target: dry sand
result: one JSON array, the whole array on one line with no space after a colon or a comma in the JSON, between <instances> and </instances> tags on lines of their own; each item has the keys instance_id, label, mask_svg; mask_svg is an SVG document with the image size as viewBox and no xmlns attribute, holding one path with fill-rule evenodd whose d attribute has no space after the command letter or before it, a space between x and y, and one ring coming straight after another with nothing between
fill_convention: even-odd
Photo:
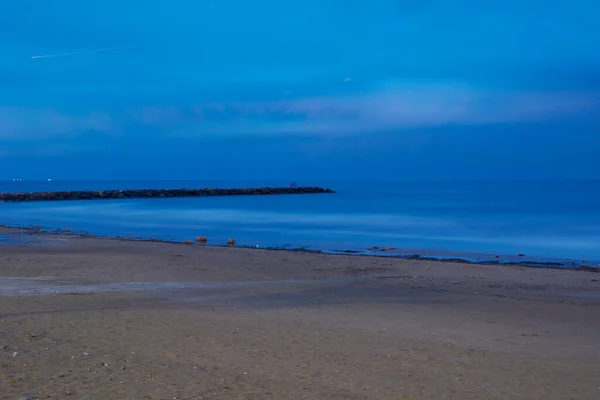
<instances>
[{"instance_id":1,"label":"dry sand","mask_svg":"<svg viewBox=\"0 0 600 400\"><path fill-rule=\"evenodd\" d=\"M275 251L220 248L71 237L47 237L24 246L0 245L0 399L38 398L69 399L407 399L591 400L600 399L600 277L597 273L316 254Z\"/></svg>"}]
</instances>

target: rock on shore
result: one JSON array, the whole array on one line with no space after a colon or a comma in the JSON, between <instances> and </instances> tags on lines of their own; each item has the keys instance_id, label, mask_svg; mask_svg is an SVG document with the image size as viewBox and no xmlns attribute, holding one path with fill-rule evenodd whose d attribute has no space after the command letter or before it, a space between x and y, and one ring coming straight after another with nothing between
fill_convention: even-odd
<instances>
[{"instance_id":1,"label":"rock on shore","mask_svg":"<svg viewBox=\"0 0 600 400\"><path fill-rule=\"evenodd\" d=\"M315 187L266 187L260 188L206 189L146 189L124 190L82 191L46 192L18 193L0 193L0 201L9 202L38 201L81 200L118 199L135 198L155 198L178 197L224 196L259 195L307 194L328 193L336 193L332 190L327 188Z\"/></svg>"}]
</instances>

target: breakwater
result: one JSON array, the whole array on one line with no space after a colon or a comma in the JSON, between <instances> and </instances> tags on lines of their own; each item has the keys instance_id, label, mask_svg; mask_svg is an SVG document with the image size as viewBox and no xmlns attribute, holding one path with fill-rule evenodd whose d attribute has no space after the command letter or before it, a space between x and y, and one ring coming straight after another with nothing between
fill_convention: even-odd
<instances>
[{"instance_id":1,"label":"breakwater","mask_svg":"<svg viewBox=\"0 0 600 400\"><path fill-rule=\"evenodd\" d=\"M265 187L263 188L247 188L213 189L208 188L202 189L146 189L124 190L79 191L42 192L20 193L0 193L0 202L48 201L75 200L92 200L115 199L140 198L164 198L187 197L218 196L272 195L301 194L335 193L332 189L317 187Z\"/></svg>"}]
</instances>

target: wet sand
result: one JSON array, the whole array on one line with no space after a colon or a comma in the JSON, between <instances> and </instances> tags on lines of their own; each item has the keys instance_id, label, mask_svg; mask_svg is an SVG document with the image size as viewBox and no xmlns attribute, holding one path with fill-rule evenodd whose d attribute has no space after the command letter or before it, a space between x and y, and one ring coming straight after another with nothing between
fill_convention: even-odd
<instances>
[{"instance_id":1,"label":"wet sand","mask_svg":"<svg viewBox=\"0 0 600 400\"><path fill-rule=\"evenodd\" d=\"M0 399L36 398L103 399L469 399L594 399L600 397L600 273L589 272L331 255L158 243L128 242L109 239L43 236L22 245L0 245Z\"/></svg>"}]
</instances>

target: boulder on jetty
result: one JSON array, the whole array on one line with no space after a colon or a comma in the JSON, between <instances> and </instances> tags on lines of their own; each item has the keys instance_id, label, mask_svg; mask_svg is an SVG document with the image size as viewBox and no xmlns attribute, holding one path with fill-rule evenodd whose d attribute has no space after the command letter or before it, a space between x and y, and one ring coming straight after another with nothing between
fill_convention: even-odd
<instances>
[{"instance_id":1,"label":"boulder on jetty","mask_svg":"<svg viewBox=\"0 0 600 400\"><path fill-rule=\"evenodd\" d=\"M193 197L210 196L230 196L263 195L306 194L331 193L336 193L332 190L327 188L313 187L307 187L243 188L221 189L213 189L209 188L201 189L145 189L123 190L85 191L45 192L19 193L0 193L0 202L47 201L72 200L89 200L112 199L143 198Z\"/></svg>"}]
</instances>

